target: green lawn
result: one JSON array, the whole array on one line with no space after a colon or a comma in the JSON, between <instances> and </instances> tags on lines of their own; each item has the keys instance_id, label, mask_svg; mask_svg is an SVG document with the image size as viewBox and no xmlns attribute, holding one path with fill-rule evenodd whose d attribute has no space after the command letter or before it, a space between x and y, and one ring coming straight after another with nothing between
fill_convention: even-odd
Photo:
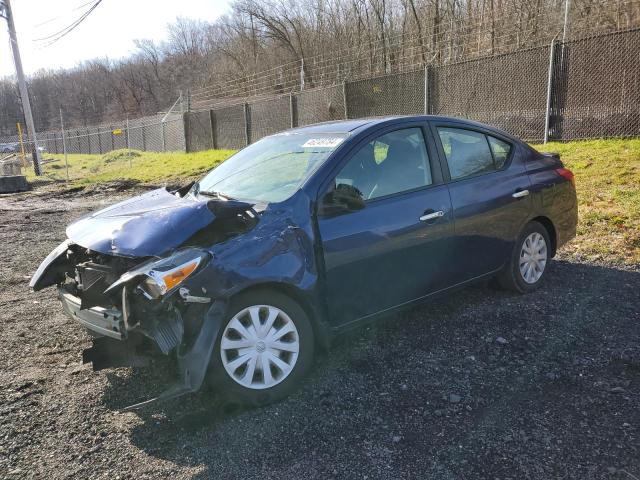
<instances>
[{"instance_id":1,"label":"green lawn","mask_svg":"<svg viewBox=\"0 0 640 480\"><path fill-rule=\"evenodd\" d=\"M68 155L70 184L75 185L86 185L125 179L136 180L143 183L157 184L167 182L178 183L184 180L200 176L220 163L233 154L234 150L214 150L193 153L173 152L162 153L121 150L117 150L103 155L75 154ZM66 172L64 156L45 154L42 169L44 179L65 180ZM36 178L31 170L27 173L28 181L32 181Z\"/></svg>"},{"instance_id":2,"label":"green lawn","mask_svg":"<svg viewBox=\"0 0 640 480\"><path fill-rule=\"evenodd\" d=\"M608 260L633 264L640 264L640 139L617 139L615 140L597 140L562 143L550 143L546 145L534 145L538 150L557 152L561 154L561 159L575 174L579 205L578 237L565 248L592 260Z\"/></svg>"},{"instance_id":3,"label":"green lawn","mask_svg":"<svg viewBox=\"0 0 640 480\"><path fill-rule=\"evenodd\" d=\"M564 163L575 173L579 202L579 215L578 238L567 246L567 250L592 260L605 260L640 265L640 139L627 140L617 139L534 145L538 150L559 152ZM130 159L127 150L121 150L102 155L69 154L70 176L72 185L87 185L124 179L130 179L151 184L160 184L167 182L177 184L200 176L230 156L234 152L230 150L216 150L186 154L181 152L159 153L133 151ZM64 160L62 155L46 155L47 162L42 167L46 179L65 180ZM28 180L35 180L31 172Z\"/></svg>"}]
</instances>

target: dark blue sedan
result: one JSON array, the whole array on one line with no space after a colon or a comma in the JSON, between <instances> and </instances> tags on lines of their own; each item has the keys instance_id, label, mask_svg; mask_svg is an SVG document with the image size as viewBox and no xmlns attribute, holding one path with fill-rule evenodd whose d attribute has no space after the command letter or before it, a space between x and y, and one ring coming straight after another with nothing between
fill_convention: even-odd
<instances>
[{"instance_id":1,"label":"dark blue sedan","mask_svg":"<svg viewBox=\"0 0 640 480\"><path fill-rule=\"evenodd\" d=\"M67 239L46 258L30 282L35 291L56 284L64 310L93 334L93 346L82 355L95 369L127 365L143 365L156 354L176 357L176 384L158 398L167 398L198 390L205 380L230 401L248 405L262 405L288 395L312 365L315 350L327 347L336 332L443 294L472 282L495 277L503 287L525 293L540 287L556 249L576 235L577 205L573 176L556 155L539 153L510 135L486 125L447 117L415 116L333 122L298 128L267 137L240 151L196 183L174 192L158 189L91 214L67 227Z\"/></svg>"}]
</instances>

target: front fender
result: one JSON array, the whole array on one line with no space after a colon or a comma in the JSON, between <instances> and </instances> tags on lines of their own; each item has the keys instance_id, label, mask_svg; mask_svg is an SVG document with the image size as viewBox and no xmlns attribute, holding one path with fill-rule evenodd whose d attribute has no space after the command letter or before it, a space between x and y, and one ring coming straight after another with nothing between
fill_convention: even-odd
<instances>
[{"instance_id":1,"label":"front fender","mask_svg":"<svg viewBox=\"0 0 640 480\"><path fill-rule=\"evenodd\" d=\"M29 287L36 291L38 291L49 286L59 283L63 279L64 272L70 267L67 263L67 251L73 243L71 240L67 239L55 248L42 262L30 280Z\"/></svg>"}]
</instances>

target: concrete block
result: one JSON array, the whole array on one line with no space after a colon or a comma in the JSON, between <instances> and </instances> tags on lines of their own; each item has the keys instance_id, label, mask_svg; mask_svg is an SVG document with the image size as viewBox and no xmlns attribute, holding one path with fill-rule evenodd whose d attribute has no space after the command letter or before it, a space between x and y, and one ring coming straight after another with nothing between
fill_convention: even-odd
<instances>
[{"instance_id":1,"label":"concrete block","mask_svg":"<svg viewBox=\"0 0 640 480\"><path fill-rule=\"evenodd\" d=\"M21 175L11 175L7 176L0 176L0 193L7 193L20 192L29 190L29 185L27 182L25 177Z\"/></svg>"},{"instance_id":2,"label":"concrete block","mask_svg":"<svg viewBox=\"0 0 640 480\"><path fill-rule=\"evenodd\" d=\"M20 159L16 157L13 158L6 159L4 160L0 160L0 176L4 175L7 176L22 176L21 167L22 167Z\"/></svg>"}]
</instances>

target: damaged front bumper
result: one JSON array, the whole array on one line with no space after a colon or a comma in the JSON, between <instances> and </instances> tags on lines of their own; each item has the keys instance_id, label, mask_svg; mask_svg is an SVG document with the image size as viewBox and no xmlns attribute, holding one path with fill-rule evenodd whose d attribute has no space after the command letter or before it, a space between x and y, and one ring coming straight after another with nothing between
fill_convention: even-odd
<instances>
[{"instance_id":1,"label":"damaged front bumper","mask_svg":"<svg viewBox=\"0 0 640 480\"><path fill-rule=\"evenodd\" d=\"M85 309L81 309L81 300L63 285L58 288L58 294L64 310L70 317L77 321L93 335L91 347L83 351L83 363L91 363L94 371L115 367L140 367L147 366L154 355L152 352L168 354L162 351L160 337L154 343L157 348L148 348L148 336L144 335L135 328L128 329L127 312L114 307L108 308L97 306ZM213 348L226 308L226 301L215 301L208 306L201 326L188 345L182 343L179 348L173 349L177 360L178 380L166 390L156 397L127 407L122 410L136 409L151 403L173 398L198 391L203 384ZM166 339L168 331L160 331L162 337Z\"/></svg>"},{"instance_id":2,"label":"damaged front bumper","mask_svg":"<svg viewBox=\"0 0 640 480\"><path fill-rule=\"evenodd\" d=\"M41 287L38 282L45 278L47 283L55 281L58 285L58 297L66 314L87 330L92 336L92 346L82 352L83 363L91 363L94 371L115 367L141 367L149 365L152 359L170 355L176 359L177 375L175 383L157 397L124 409L129 410L156 401L163 400L198 391L204 382L209 361L226 307L226 301L193 296L187 288L174 288L175 295L165 296L161 299L152 299L136 286L144 279L145 275L116 273L122 281L110 295L100 293L113 282L110 266L114 260L104 259L97 264L98 258L85 259L82 251L68 244L63 244L33 278L32 284Z\"/></svg>"},{"instance_id":3,"label":"damaged front bumper","mask_svg":"<svg viewBox=\"0 0 640 480\"><path fill-rule=\"evenodd\" d=\"M104 336L119 340L124 340L127 334L122 313L115 308L109 309L97 306L87 309L81 309L81 299L73 294L63 287L58 287L58 296L66 313L72 318L77 321L89 331L100 336Z\"/></svg>"}]
</instances>

